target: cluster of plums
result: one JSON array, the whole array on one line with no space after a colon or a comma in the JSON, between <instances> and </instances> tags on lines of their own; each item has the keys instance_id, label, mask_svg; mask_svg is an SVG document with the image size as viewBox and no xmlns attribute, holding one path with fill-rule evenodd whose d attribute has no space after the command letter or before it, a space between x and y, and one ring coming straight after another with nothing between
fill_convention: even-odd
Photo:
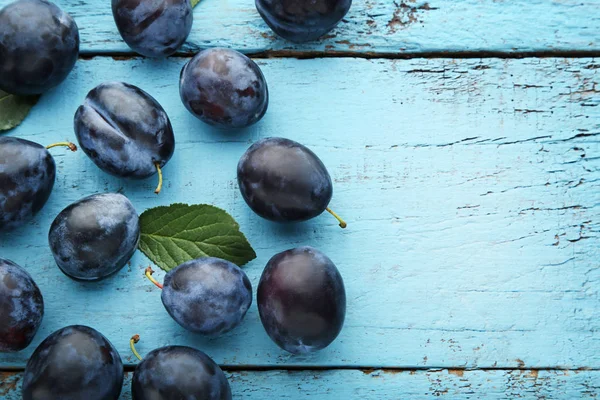
<instances>
[{"instance_id":1,"label":"cluster of plums","mask_svg":"<svg viewBox=\"0 0 600 400\"><path fill-rule=\"evenodd\" d=\"M342 327L345 313L345 293L342 279L336 267L324 254L309 246L278 253L268 263L259 282L258 297L260 317L270 337L282 348L293 353L309 352L324 348L335 339ZM123 366L120 356L109 340L96 330L86 326L76 325L63 328L49 335L36 349L27 363L23 379L22 394L24 400L51 399L118 399L123 385ZM166 309L180 325L195 332L212 335L229 331L241 322L252 300L252 292L249 280L238 266L217 258L205 258L186 262L168 273L165 278L162 299ZM174 399L232 399L231 390L226 377L217 364L202 351L183 346L166 346L150 352L135 369L132 381L132 397L137 400ZM3 318L0 323L0 351L14 351L26 347L35 335L43 315L43 301L38 287L26 271L12 262L0 259L0 302Z\"/></svg>"},{"instance_id":2,"label":"cluster of plums","mask_svg":"<svg viewBox=\"0 0 600 400\"><path fill-rule=\"evenodd\" d=\"M0 13L0 89L10 93L23 95L40 94L56 86L65 79L77 61L79 50L79 33L77 25L71 16L49 1L43 0L18 0L3 8ZM215 52L201 52L184 67L181 78L181 97L186 107L195 115L206 122L229 127L247 126L259 120L266 110L268 101L266 84L260 70L252 61L235 51L221 49ZM143 56L158 58L174 54L186 40L192 28L193 18L191 0L158 0L150 2L141 0L112 0L112 13L119 32L130 48ZM293 42L300 43L315 40L332 30L344 17L350 8L352 0L255 0L257 10L269 27L280 36ZM215 85L216 77L224 86Z\"/></svg>"},{"instance_id":3,"label":"cluster of plums","mask_svg":"<svg viewBox=\"0 0 600 400\"><path fill-rule=\"evenodd\" d=\"M311 352L325 348L337 337L343 326L346 307L346 296L342 277L333 262L319 250L309 247L300 247L276 254L268 262L260 279L257 296L260 318L266 331L273 341L283 349L295 354ZM53 399L118 399L123 384L123 367L120 356L109 340L91 327L75 325L63 328L51 334L37 347L27 363L23 379L22 394L24 400ZM161 299L165 308L175 321L189 331L212 336L230 331L241 323L252 301L252 287L245 273L236 265L218 258L200 258L183 263L165 275ZM231 391L226 377L215 362L200 350L181 346L167 346L150 352L136 368L132 382L132 392L134 400L199 398L208 399L231 399ZM0 259L0 347L0 352L20 351L30 344L43 318L44 308L43 298L37 285L25 270L11 261ZM105 235L104 227L114 235L116 225L125 224L127 229L138 227L127 199L120 195L107 194L91 196L67 208L59 217L62 228L56 228L56 220L50 231L51 240L57 229L63 229L65 235L71 235L67 248L73 248L73 232L69 232L69 219L78 214L84 217L86 210L93 213L87 220L93 224L101 219L94 205L104 207L108 201L118 210L108 217L107 226L97 226L96 234ZM86 265L97 274L101 256L115 259L115 252L122 250L116 244L97 253L103 239L90 238L85 230L82 247L90 246L83 256L75 250L73 256L82 257L74 264L58 265L70 276L88 280ZM124 214L124 221L117 221L120 213ZM138 234L130 232L135 243ZM78 220L74 222L75 228L81 227ZM59 262L54 246L52 251ZM108 234L104 240L113 240Z\"/></svg>"},{"instance_id":4,"label":"cluster of plums","mask_svg":"<svg viewBox=\"0 0 600 400\"><path fill-rule=\"evenodd\" d=\"M295 354L316 351L329 345L340 333L345 318L346 298L342 277L333 262L317 248L301 247L278 253L268 261L258 284L257 299L260 318L268 335L281 348ZM123 82L105 82L90 91L74 116L74 129L80 149L102 170L116 176L139 179L159 174L158 193L162 184L162 170L175 150L174 132L165 110L148 92ZM75 21L54 4L44 0L18 0L0 10L0 90L19 95L41 94L63 82L79 57L79 34ZM266 138L255 143L242 155L236 170L241 195L255 214L278 223L309 220L327 210L342 222L328 207L333 192L331 177L321 160L310 149L287 138ZM67 276L77 281L98 281L117 273L133 256L140 238L139 218L132 203L122 194L107 193L90 195L64 208L51 223L48 236L49 246L58 268ZM73 325L54 332L37 347L26 366L22 390L23 399L118 399L123 381L123 366L118 352L102 334L87 326ZM181 99L185 107L201 121L223 128L243 128L258 122L267 111L269 96L265 77L256 63L235 50L218 48L201 51L182 67L179 85ZM165 274L161 297L165 310L181 327L199 334L213 336L225 333L240 325L252 303L252 285L240 267L220 258L199 258L182 264ZM232 399L229 384L219 366L203 352L188 347L170 346L151 351L135 369L132 385L133 399ZM75 150L73 143L63 142L46 146L9 136L0 138L0 232L19 228L43 208L53 189L57 167L48 149L61 144ZM172 54L184 43L192 27L191 0L112 0L113 16L121 36L132 49L147 57L164 57ZM31 343L43 318L44 304L41 292L29 273L12 261L0 259L0 352L21 351ZM352 0L256 0L257 10L270 27L283 38L296 42L314 40L329 31L346 15Z\"/></svg>"}]
</instances>

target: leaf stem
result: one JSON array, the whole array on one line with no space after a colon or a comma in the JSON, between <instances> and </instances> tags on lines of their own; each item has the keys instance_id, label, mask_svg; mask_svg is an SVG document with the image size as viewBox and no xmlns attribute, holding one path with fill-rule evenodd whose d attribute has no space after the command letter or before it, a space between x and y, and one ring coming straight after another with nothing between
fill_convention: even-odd
<instances>
[{"instance_id":1,"label":"leaf stem","mask_svg":"<svg viewBox=\"0 0 600 400\"><path fill-rule=\"evenodd\" d=\"M347 226L346 222L338 215L332 210L331 209L327 207L326 210L328 212L339 221L339 226L342 228L346 228Z\"/></svg>"},{"instance_id":2,"label":"leaf stem","mask_svg":"<svg viewBox=\"0 0 600 400\"><path fill-rule=\"evenodd\" d=\"M64 146L69 148L73 152L77 150L77 146L74 143L70 142L59 142L51 144L47 146L46 145L46 149L50 149L54 147Z\"/></svg>"},{"instance_id":3,"label":"leaf stem","mask_svg":"<svg viewBox=\"0 0 600 400\"><path fill-rule=\"evenodd\" d=\"M158 184L156 190L155 188L155 193L158 194L159 194L162 188L163 182L163 176L159 161L154 163L155 165L157 170L158 176Z\"/></svg>"},{"instance_id":4,"label":"leaf stem","mask_svg":"<svg viewBox=\"0 0 600 400\"><path fill-rule=\"evenodd\" d=\"M163 285L158 282L152 275L154 272L150 266L148 266L145 271L145 275L151 282L155 284L158 288L163 289Z\"/></svg>"},{"instance_id":5,"label":"leaf stem","mask_svg":"<svg viewBox=\"0 0 600 400\"><path fill-rule=\"evenodd\" d=\"M136 334L132 336L130 340L130 348L133 354L134 354L141 362L142 358L139 354L135 348L134 344L139 342L140 338L139 334Z\"/></svg>"}]
</instances>

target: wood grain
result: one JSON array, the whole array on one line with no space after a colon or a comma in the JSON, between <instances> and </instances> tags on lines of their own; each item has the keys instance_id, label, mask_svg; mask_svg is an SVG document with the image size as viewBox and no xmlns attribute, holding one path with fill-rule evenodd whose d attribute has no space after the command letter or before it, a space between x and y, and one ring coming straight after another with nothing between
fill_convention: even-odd
<instances>
[{"instance_id":1,"label":"wood grain","mask_svg":"<svg viewBox=\"0 0 600 400\"><path fill-rule=\"evenodd\" d=\"M282 52L289 51L299 54L314 52L332 54L344 52L360 55L441 53L448 52L491 52L510 53L566 51L600 51L600 2L593 0L520 0L504 1L482 0L356 0L343 22L323 39L306 45L295 45L279 38L269 29L256 11L253 0L202 0L194 11L194 24L188 42L180 51L186 53L195 52L202 48L216 46L228 47L251 53L270 51ZM120 37L114 22L109 1L56 0L57 4L73 15L81 32L81 49L83 54L95 54L115 52L132 53ZM12 0L0 0L0 7L8 3Z\"/></svg>"},{"instance_id":2,"label":"wood grain","mask_svg":"<svg viewBox=\"0 0 600 400\"><path fill-rule=\"evenodd\" d=\"M324 371L276 371L248 371L226 372L235 399L261 400L274 397L289 400L313 399L326 400L351 399L378 399L392 400L405 399L446 398L455 400L482 399L496 400L505 399L551 399L556 400L595 399L600 389L600 371L571 371L505 370L477 371L445 370L407 371L402 372L379 370L353 371L340 370ZM6 400L20 400L21 373L8 372L0 375L0 396ZM127 372L120 400L130 400L132 372Z\"/></svg>"},{"instance_id":3,"label":"wood grain","mask_svg":"<svg viewBox=\"0 0 600 400\"><path fill-rule=\"evenodd\" d=\"M177 141L175 157L164 169L166 184L160 196L153 195L154 180L130 181L113 178L98 170L84 154L52 149L58 166L56 189L44 209L28 227L0 236L0 255L28 268L44 294L47 314L32 346L20 353L0 356L0 366L22 368L36 345L53 330L75 323L93 326L109 338L129 363L128 337L141 333L140 353L168 344L188 344L203 349L224 365L282 366L305 365L368 367L535 367L600 368L599 250L600 208L600 98L597 91L599 65L593 59L447 60L276 59L259 61L269 83L272 101L266 117L252 128L238 132L219 132L194 119L183 107L178 97L178 73L186 59L150 60L119 60L103 57L79 62L67 82L44 96L23 124L9 134L43 143L73 138L72 116L88 90L105 80L123 80L142 87L163 104L172 121ZM79 284L62 275L54 263L47 244L47 232L52 219L63 207L87 194L120 190L132 200L138 211L175 202L210 203L228 210L238 221L259 256L245 268L255 289L263 267L274 253L300 245L313 245L326 252L338 266L347 285L348 315L340 338L329 348L315 355L295 357L284 353L271 342L261 326L254 303L241 327L221 339L204 339L183 330L165 313L158 290L142 277L148 261L139 251L121 273L101 283ZM332 207L350 223L346 230L339 229L334 219L325 215L303 224L288 226L265 222L248 210L236 186L235 167L240 156L253 141L266 136L283 136L305 143L321 157L335 181Z\"/></svg>"}]
</instances>

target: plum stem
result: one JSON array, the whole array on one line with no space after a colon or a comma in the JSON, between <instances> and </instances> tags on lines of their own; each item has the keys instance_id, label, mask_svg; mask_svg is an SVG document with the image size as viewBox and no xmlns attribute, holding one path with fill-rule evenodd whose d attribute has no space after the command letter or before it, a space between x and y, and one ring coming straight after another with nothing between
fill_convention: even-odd
<instances>
[{"instance_id":1,"label":"plum stem","mask_svg":"<svg viewBox=\"0 0 600 400\"><path fill-rule=\"evenodd\" d=\"M77 150L77 146L73 143L69 142L59 142L51 144L47 146L46 145L46 149L50 149L54 147L64 146L69 148L73 152Z\"/></svg>"},{"instance_id":2,"label":"plum stem","mask_svg":"<svg viewBox=\"0 0 600 400\"><path fill-rule=\"evenodd\" d=\"M162 171L160 165L161 164L157 162L153 163L155 164L157 170L158 176L158 184L156 190L155 188L155 193L158 194L159 194L162 188L163 182L163 178Z\"/></svg>"},{"instance_id":3,"label":"plum stem","mask_svg":"<svg viewBox=\"0 0 600 400\"><path fill-rule=\"evenodd\" d=\"M158 288L163 289L163 285L161 284L157 281L155 279L152 275L154 272L150 266L148 266L145 271L145 275L151 282L155 284Z\"/></svg>"},{"instance_id":4,"label":"plum stem","mask_svg":"<svg viewBox=\"0 0 600 400\"><path fill-rule=\"evenodd\" d=\"M346 228L347 226L346 222L338 215L332 210L331 209L327 207L326 210L328 212L339 221L339 226L342 228Z\"/></svg>"},{"instance_id":5,"label":"plum stem","mask_svg":"<svg viewBox=\"0 0 600 400\"><path fill-rule=\"evenodd\" d=\"M130 340L130 348L133 354L134 354L141 362L142 358L139 354L135 348L135 344L139 342L140 338L139 334L136 334L132 336Z\"/></svg>"}]
</instances>

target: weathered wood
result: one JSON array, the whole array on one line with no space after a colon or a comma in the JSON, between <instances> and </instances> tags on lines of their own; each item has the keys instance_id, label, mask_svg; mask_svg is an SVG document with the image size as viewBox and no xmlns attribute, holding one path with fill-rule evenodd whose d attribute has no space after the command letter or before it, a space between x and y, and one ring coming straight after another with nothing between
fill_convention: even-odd
<instances>
[{"instance_id":1,"label":"weathered wood","mask_svg":"<svg viewBox=\"0 0 600 400\"><path fill-rule=\"evenodd\" d=\"M142 333L141 353L166 344L189 344L207 351L222 365L299 365L392 367L600 367L599 251L600 203L600 98L597 91L599 65L592 59L458 60L426 60L292 59L260 60L271 94L270 110L260 124L241 132L220 132L194 119L180 103L176 78L185 59L120 61L105 57L79 62L66 83L44 96L24 123L9 134L45 143L74 138L71 118L88 90L104 80L125 80L148 91L162 103L171 118L177 139L176 154L164 170L166 184L160 196L153 195L154 179L134 182L113 178L98 170L83 154L53 149L58 167L56 189L42 212L28 227L0 236L0 256L13 260L31 271L46 299L46 316L33 345L21 353L0 356L1 367L22 367L37 344L52 331L72 323L92 325L108 337L124 356L129 355L128 340L133 333ZM89 193L121 190L139 209L178 202L217 204L234 215L259 255L245 268L255 289L264 264L276 252L299 245L316 245L334 260L346 281L349 314L339 339L330 348L311 356L293 357L279 350L265 335L254 303L243 325L222 339L203 339L180 328L163 309L158 289L144 279L142 270L149 263L139 252L121 273L101 283L79 284L62 275L52 260L46 237L52 218L65 206ZM324 215L307 223L284 227L264 221L248 210L237 189L235 169L239 157L255 139L276 135L292 138L309 146L325 161L336 184L331 206L347 219L350 227L341 231L333 218Z\"/></svg>"},{"instance_id":2,"label":"weathered wood","mask_svg":"<svg viewBox=\"0 0 600 400\"><path fill-rule=\"evenodd\" d=\"M332 400L344 399L389 400L405 399L446 398L455 400L482 399L496 400L503 399L549 399L558 400L595 399L600 391L600 371L590 371L492 370L488 371L438 370L393 372L379 370L277 371L252 371L226 372L235 399L261 400L272 398L296 400L307 399ZM20 400L21 373L8 372L0 375L0 396L6 400ZM130 400L132 372L127 372L120 400Z\"/></svg>"},{"instance_id":3,"label":"weathered wood","mask_svg":"<svg viewBox=\"0 0 600 400\"><path fill-rule=\"evenodd\" d=\"M195 52L200 48L216 46L232 47L246 52L281 51L290 50L302 52L353 52L362 54L385 53L476 52L501 52L600 51L600 2L593 0L521 0L503 1L481 0L356 0L345 20L323 40L299 46L278 38L267 26L256 11L253 0L203 0L194 10L194 24L187 44L182 48L182 52ZM56 0L58 4L74 16L80 29L82 42L81 49L84 54L108 52L131 52L119 35L113 20L110 1ZM1 7L12 0L0 0Z\"/></svg>"}]
</instances>

